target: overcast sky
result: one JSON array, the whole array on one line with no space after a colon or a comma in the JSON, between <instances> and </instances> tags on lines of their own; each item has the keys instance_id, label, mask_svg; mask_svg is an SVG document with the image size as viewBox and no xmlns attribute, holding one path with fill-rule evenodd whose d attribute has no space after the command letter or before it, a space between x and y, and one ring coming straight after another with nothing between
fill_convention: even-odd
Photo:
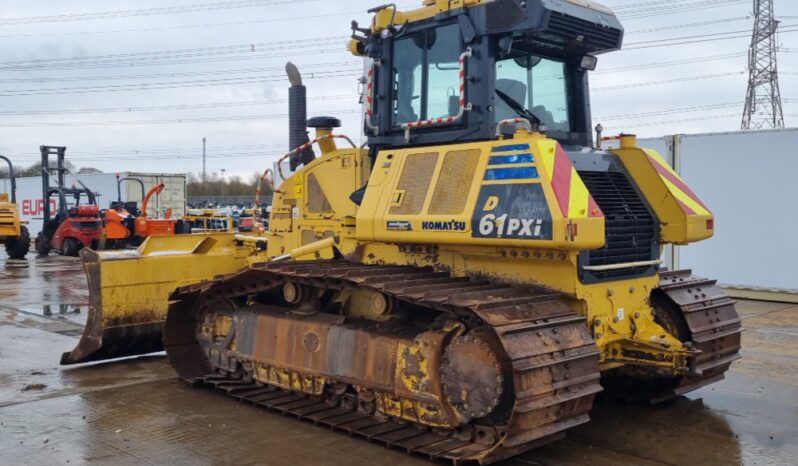
<instances>
[{"instance_id":1,"label":"overcast sky","mask_svg":"<svg viewBox=\"0 0 798 466\"><path fill-rule=\"evenodd\" d=\"M262 170L287 149L287 84L282 67L288 59L299 65L308 86L309 115L336 115L345 122L341 132L360 138L360 116L357 93L361 63L345 50L350 20L369 21L366 10L380 2L354 0L3 0L0 17L0 151L24 166L36 161L39 145L68 145L68 158L80 167L93 166L104 171L201 172L202 137L208 138L207 171L247 175ZM605 4L616 9L627 31L624 51L600 56L598 71L591 76L594 123L601 122L609 132L634 132L645 136L739 130L747 79L747 51L752 23L751 0L606 0ZM782 20L781 86L787 127L798 124L798 1L776 0L776 13ZM403 9L421 4L421 0L398 2ZM158 14L142 11L150 8L169 9Z\"/></svg>"}]
</instances>

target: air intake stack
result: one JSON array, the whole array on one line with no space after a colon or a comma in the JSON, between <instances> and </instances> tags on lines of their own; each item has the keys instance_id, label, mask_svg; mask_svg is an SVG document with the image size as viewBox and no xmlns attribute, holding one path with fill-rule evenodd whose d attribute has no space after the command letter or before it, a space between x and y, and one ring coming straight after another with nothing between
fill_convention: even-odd
<instances>
[{"instance_id":1,"label":"air intake stack","mask_svg":"<svg viewBox=\"0 0 798 466\"><path fill-rule=\"evenodd\" d=\"M289 152L310 141L307 131L307 115L306 88L302 83L301 75L297 67L289 61L286 65L286 70L291 86L289 90ZM308 148L294 155L290 159L290 169L293 171L301 165L309 163L315 159L315 155L312 148Z\"/></svg>"}]
</instances>

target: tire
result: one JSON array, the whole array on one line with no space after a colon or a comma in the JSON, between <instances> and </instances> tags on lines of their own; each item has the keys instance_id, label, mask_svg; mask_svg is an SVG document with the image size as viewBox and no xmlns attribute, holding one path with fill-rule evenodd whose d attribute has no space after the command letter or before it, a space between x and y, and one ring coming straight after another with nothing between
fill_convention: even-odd
<instances>
[{"instance_id":1,"label":"tire","mask_svg":"<svg viewBox=\"0 0 798 466\"><path fill-rule=\"evenodd\" d=\"M47 241L41 231L37 236L35 242L35 246L37 253L41 256L47 256L51 249Z\"/></svg>"},{"instance_id":2,"label":"tire","mask_svg":"<svg viewBox=\"0 0 798 466\"><path fill-rule=\"evenodd\" d=\"M6 251L9 258L19 260L24 260L30 249L30 235L27 227L23 226L21 228L19 237L6 241L5 246Z\"/></svg>"},{"instance_id":3,"label":"tire","mask_svg":"<svg viewBox=\"0 0 798 466\"><path fill-rule=\"evenodd\" d=\"M65 238L62 244L62 256L77 256L80 249L79 243L73 238Z\"/></svg>"}]
</instances>

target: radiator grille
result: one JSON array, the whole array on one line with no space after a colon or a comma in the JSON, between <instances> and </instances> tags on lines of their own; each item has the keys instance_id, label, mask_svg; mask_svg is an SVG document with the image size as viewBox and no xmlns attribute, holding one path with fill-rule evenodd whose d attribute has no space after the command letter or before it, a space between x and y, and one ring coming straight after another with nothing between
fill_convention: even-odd
<instances>
[{"instance_id":1,"label":"radiator grille","mask_svg":"<svg viewBox=\"0 0 798 466\"><path fill-rule=\"evenodd\" d=\"M618 48L622 31L618 29L607 27L595 23L571 16L556 13L552 13L549 19L548 26L549 31L571 38L575 38L580 36L584 37L584 42L599 49Z\"/></svg>"},{"instance_id":2,"label":"radiator grille","mask_svg":"<svg viewBox=\"0 0 798 466\"><path fill-rule=\"evenodd\" d=\"M657 250L655 222L650 213L637 192L623 173L615 172L578 172L593 197L605 215L606 235L606 244L602 249L589 251L587 255L589 263L584 265L597 266L653 260ZM593 272L593 275L600 279L627 277L641 273L649 269L648 267L630 268L601 272Z\"/></svg>"},{"instance_id":3,"label":"radiator grille","mask_svg":"<svg viewBox=\"0 0 798 466\"><path fill-rule=\"evenodd\" d=\"M427 196L434 171L437 164L439 153L419 153L408 155L397 188L398 191L404 192L401 203L402 204L391 207L390 214L397 215L415 215L420 214Z\"/></svg>"},{"instance_id":4,"label":"radiator grille","mask_svg":"<svg viewBox=\"0 0 798 466\"><path fill-rule=\"evenodd\" d=\"M462 214L471 188L480 154L479 148L474 150L456 151L448 152L445 156L441 170L441 174L437 181L429 209L429 215L457 215Z\"/></svg>"}]
</instances>

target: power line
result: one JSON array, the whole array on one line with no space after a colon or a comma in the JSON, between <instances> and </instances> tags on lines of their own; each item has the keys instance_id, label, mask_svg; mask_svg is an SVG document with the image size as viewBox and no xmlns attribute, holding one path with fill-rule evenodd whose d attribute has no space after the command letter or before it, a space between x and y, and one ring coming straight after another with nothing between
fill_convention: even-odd
<instances>
[{"instance_id":1,"label":"power line","mask_svg":"<svg viewBox=\"0 0 798 466\"><path fill-rule=\"evenodd\" d=\"M622 18L624 22L629 21L659 16L677 14L737 5L748 3L748 0L734 0L730 1L718 1L696 2L692 4L686 4L680 5L673 2L666 2L661 8L633 11L619 11L617 15Z\"/></svg>"},{"instance_id":2,"label":"power line","mask_svg":"<svg viewBox=\"0 0 798 466\"><path fill-rule=\"evenodd\" d=\"M189 49L135 52L92 56L10 61L0 62L0 70L11 71L29 71L35 69L64 69L142 66L195 63L199 57L203 63L220 60L226 61L240 59L273 57L294 54L317 55L334 51L344 52L343 46L340 50L317 50L319 43L329 43L333 41L345 41L344 36L328 36L248 44L239 44ZM626 43L624 50L630 50L677 45L714 40L725 40L748 36L748 31L736 30L707 34L691 35ZM798 24L785 25L781 32L797 32ZM257 54L253 57L234 57L230 54ZM259 52L280 50L281 52L271 55L263 55ZM316 49L309 53L296 50L303 48ZM285 51L290 45L291 51Z\"/></svg>"},{"instance_id":3,"label":"power line","mask_svg":"<svg viewBox=\"0 0 798 466\"><path fill-rule=\"evenodd\" d=\"M594 120L599 120L603 121L608 120L613 120L633 118L645 118L655 116L686 113L691 113L701 111L730 108L736 108L742 105L742 102L731 102L733 103L710 104L698 106L671 109L636 113L616 115L612 116L594 117Z\"/></svg>"},{"instance_id":4,"label":"power line","mask_svg":"<svg viewBox=\"0 0 798 466\"><path fill-rule=\"evenodd\" d=\"M633 18L648 17L670 12L677 13L710 9L721 8L747 2L747 0L705 0L679 1L665 1L658 2L638 3L623 5L613 9L617 14L625 19Z\"/></svg>"},{"instance_id":5,"label":"power line","mask_svg":"<svg viewBox=\"0 0 798 466\"><path fill-rule=\"evenodd\" d=\"M146 79L173 78L185 76L203 76L225 74L238 74L272 72L285 70L283 65L278 67L260 68L244 68L201 71L175 72L123 75L102 75L78 76L34 77L0 79L0 83L28 83L35 82L39 83L56 82L91 81L98 81ZM298 63L298 67L311 69L322 68L335 67L333 68L352 67L360 64L358 62L348 61L340 62L336 62L301 64Z\"/></svg>"},{"instance_id":6,"label":"power line","mask_svg":"<svg viewBox=\"0 0 798 466\"><path fill-rule=\"evenodd\" d=\"M733 53L718 55L713 55L688 58L668 61L664 61L635 65L604 69L600 69L593 72L590 74L600 74L631 71L635 70L650 69L674 66L712 61L723 60L745 56L748 54L741 52L739 53Z\"/></svg>"},{"instance_id":7,"label":"power line","mask_svg":"<svg viewBox=\"0 0 798 466\"><path fill-rule=\"evenodd\" d=\"M637 43L627 44L631 46L625 46L623 50L633 50L671 46L684 45L696 43L743 38L748 38L750 33L743 31L735 35L724 37L710 37L708 38L700 36L686 36L681 38L665 39L654 41L648 41ZM790 29L779 30L780 33L789 33L798 31L798 25L789 25ZM731 33L718 33L713 35L718 35L733 34ZM680 42L675 41L680 40Z\"/></svg>"},{"instance_id":8,"label":"power line","mask_svg":"<svg viewBox=\"0 0 798 466\"><path fill-rule=\"evenodd\" d=\"M671 124L678 124L688 122L702 121L718 119L734 118L739 117L739 113L728 113L730 114L711 115L689 118L681 118L673 120L668 120L640 123L620 124L616 124L612 126L608 125L604 125L606 131L606 128L618 128L622 127L627 130L631 128L640 127L661 126Z\"/></svg>"},{"instance_id":9,"label":"power line","mask_svg":"<svg viewBox=\"0 0 798 466\"><path fill-rule=\"evenodd\" d=\"M207 11L212 11L282 5L288 4L314 2L319 0L236 0L238 1L217 2L201 4L190 4L166 7L81 13L43 16L15 17L0 19L0 26L35 24L79 21L117 19L121 18L145 16L181 14Z\"/></svg>"},{"instance_id":10,"label":"power line","mask_svg":"<svg viewBox=\"0 0 798 466\"><path fill-rule=\"evenodd\" d=\"M251 53L274 50L284 50L288 47L297 48L318 48L320 43L327 43L331 41L345 41L343 36L326 36L301 39L294 39L266 42L238 44L185 49L133 52L88 56L78 56L55 58L5 61L0 63L0 69L25 69L42 65L63 65L71 62L82 63L104 63L116 61L122 61L128 63L134 60L154 60L202 56L211 56L220 54L241 53Z\"/></svg>"},{"instance_id":11,"label":"power line","mask_svg":"<svg viewBox=\"0 0 798 466\"><path fill-rule=\"evenodd\" d=\"M286 17L280 17L276 18L272 17L252 20L197 24L171 26L138 28L118 29L96 30L62 31L21 34L10 34L0 35L0 38L43 37L62 36L87 35L140 32L154 32L206 28L238 26L272 23L279 23L335 17L356 15L364 13L364 11L349 11L351 12L329 13L313 15L294 15Z\"/></svg>"},{"instance_id":12,"label":"power line","mask_svg":"<svg viewBox=\"0 0 798 466\"><path fill-rule=\"evenodd\" d=\"M689 82L699 80L713 79L718 78L743 75L745 73L741 71L739 72L732 72L711 74L687 77L676 78L664 80L650 81L623 84L608 86L592 88L592 92L597 92L615 90L620 90L639 87L652 86L682 82Z\"/></svg>"},{"instance_id":13,"label":"power line","mask_svg":"<svg viewBox=\"0 0 798 466\"><path fill-rule=\"evenodd\" d=\"M213 103L157 106L141 107L125 107L70 109L42 110L14 111L0 111L0 115L11 116L48 115L75 114L118 113L128 113L158 111L187 110L212 109L245 106L254 106L280 104L288 103L288 99L273 99L271 100L241 101L217 102ZM310 101L324 101L350 99L357 99L357 94L347 94L343 95L335 95L315 97L311 97L306 100Z\"/></svg>"},{"instance_id":14,"label":"power line","mask_svg":"<svg viewBox=\"0 0 798 466\"><path fill-rule=\"evenodd\" d=\"M0 93L0 97L12 97L46 95L78 94L129 91L146 91L193 87L222 86L266 83L286 80L284 74L275 74L266 76L225 78L201 80L175 81L159 83L126 84L102 86L87 86L64 88L30 89L15 91L5 91ZM304 75L304 79L312 79L360 76L363 70L348 71L322 71Z\"/></svg>"},{"instance_id":15,"label":"power line","mask_svg":"<svg viewBox=\"0 0 798 466\"><path fill-rule=\"evenodd\" d=\"M350 12L348 13L334 13L304 16L300 15L296 15L288 17L272 18L267 18L254 20L188 25L157 27L104 30L85 31L87 30L53 32L29 34L12 34L0 35L0 38L46 37L59 36L66 36L89 35L121 33L142 32L153 32L222 27L239 26L272 23L280 23L334 17L355 15L361 12Z\"/></svg>"},{"instance_id":16,"label":"power line","mask_svg":"<svg viewBox=\"0 0 798 466\"><path fill-rule=\"evenodd\" d=\"M715 20L673 25L651 28L625 31L626 34L646 34L670 30L690 28L725 23L734 22L751 19L751 16L744 16L742 17L738 17L726 18Z\"/></svg>"},{"instance_id":17,"label":"power line","mask_svg":"<svg viewBox=\"0 0 798 466\"><path fill-rule=\"evenodd\" d=\"M0 80L1 83L56 82L115 80L124 80L169 78L183 76L199 76L233 74L239 73L282 72L283 66L267 68L248 68L191 72L161 73L125 75L101 75L40 78L15 78ZM729 54L702 56L666 61L597 70L592 74L600 74L675 66L740 57L746 53L731 53ZM343 68L354 73L360 69L357 62L348 62L314 63L307 66L313 67L308 71L303 72L310 77L317 73L316 68ZM20 90L6 90L10 93L21 92Z\"/></svg>"},{"instance_id":18,"label":"power line","mask_svg":"<svg viewBox=\"0 0 798 466\"><path fill-rule=\"evenodd\" d=\"M94 126L111 126L144 125L154 124L156 125L175 124L198 123L229 121L263 120L277 118L287 118L287 114L259 114L255 115L223 116L190 118L152 120L94 121L42 122L14 123L0 123L0 127L6 128L17 127L71 127ZM339 114L346 114L361 113L360 109L350 110L329 111Z\"/></svg>"}]
</instances>

